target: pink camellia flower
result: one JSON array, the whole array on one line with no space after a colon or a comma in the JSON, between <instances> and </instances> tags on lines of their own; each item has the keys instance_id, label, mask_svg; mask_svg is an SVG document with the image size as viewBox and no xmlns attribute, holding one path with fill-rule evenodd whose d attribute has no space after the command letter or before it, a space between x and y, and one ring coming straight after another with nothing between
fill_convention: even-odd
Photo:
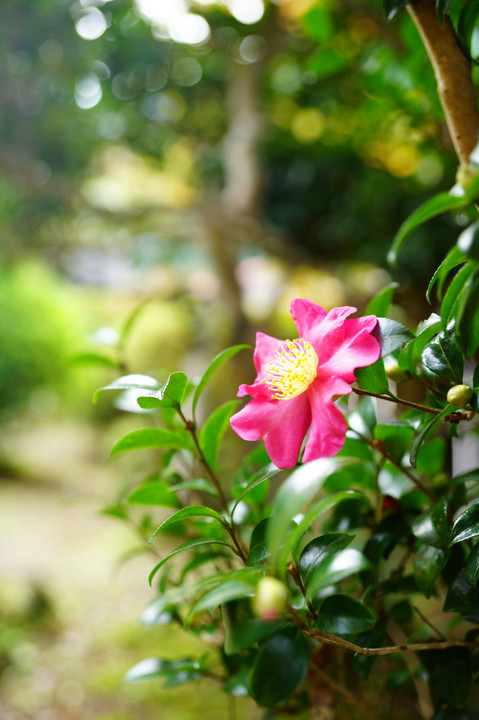
<instances>
[{"instance_id":1,"label":"pink camellia flower","mask_svg":"<svg viewBox=\"0 0 479 720\"><path fill-rule=\"evenodd\" d=\"M264 438L266 450L277 467L287 469L296 465L303 440L310 427L310 431L302 462L335 455L344 446L347 421L333 402L335 398L351 392L351 384L355 381L354 370L374 363L380 356L379 341L371 334L378 322L375 316L347 319L357 309L352 307L339 307L328 312L311 301L304 299L294 299L291 304L290 310L300 337L294 340L282 341L262 333L257 333L254 359L257 375L253 385L241 384L238 393L239 398L250 394L253 399L240 411L231 417L232 428L243 439L252 441Z\"/></svg>"}]
</instances>

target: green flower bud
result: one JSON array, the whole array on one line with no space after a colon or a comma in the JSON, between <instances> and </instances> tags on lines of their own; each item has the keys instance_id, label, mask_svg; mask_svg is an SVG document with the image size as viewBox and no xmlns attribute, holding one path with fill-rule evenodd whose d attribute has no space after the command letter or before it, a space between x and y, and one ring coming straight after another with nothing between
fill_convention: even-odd
<instances>
[{"instance_id":1,"label":"green flower bud","mask_svg":"<svg viewBox=\"0 0 479 720\"><path fill-rule=\"evenodd\" d=\"M447 402L459 408L463 407L469 403L472 398L474 394L473 390L468 386L464 384L456 385L449 389L447 396Z\"/></svg>"},{"instance_id":2,"label":"green flower bud","mask_svg":"<svg viewBox=\"0 0 479 720\"><path fill-rule=\"evenodd\" d=\"M385 371L388 378L395 382L402 382L408 379L408 374L400 368L399 364L396 358L392 356L387 356L384 360Z\"/></svg>"},{"instance_id":3,"label":"green flower bud","mask_svg":"<svg viewBox=\"0 0 479 720\"><path fill-rule=\"evenodd\" d=\"M479 178L479 174L477 166L473 165L460 165L457 171L456 176L456 180L466 191L472 188L474 184L478 183Z\"/></svg>"},{"instance_id":4,"label":"green flower bud","mask_svg":"<svg viewBox=\"0 0 479 720\"><path fill-rule=\"evenodd\" d=\"M287 605L288 595L288 588L284 583L275 577L265 576L259 580L256 589L256 594L253 600L253 609L255 613L261 620L268 621L274 620L281 616Z\"/></svg>"}]
</instances>

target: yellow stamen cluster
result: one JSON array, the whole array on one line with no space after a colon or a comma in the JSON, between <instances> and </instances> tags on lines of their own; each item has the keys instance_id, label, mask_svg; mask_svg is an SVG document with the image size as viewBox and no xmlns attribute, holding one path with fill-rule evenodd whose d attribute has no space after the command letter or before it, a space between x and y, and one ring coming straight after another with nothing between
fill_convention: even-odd
<instances>
[{"instance_id":1,"label":"yellow stamen cluster","mask_svg":"<svg viewBox=\"0 0 479 720\"><path fill-rule=\"evenodd\" d=\"M306 391L316 377L319 360L317 354L309 341L300 338L293 341L287 340L279 346L275 353L275 360L270 362L263 381L267 384L273 393L272 397L282 401L290 399L299 395Z\"/></svg>"}]
</instances>

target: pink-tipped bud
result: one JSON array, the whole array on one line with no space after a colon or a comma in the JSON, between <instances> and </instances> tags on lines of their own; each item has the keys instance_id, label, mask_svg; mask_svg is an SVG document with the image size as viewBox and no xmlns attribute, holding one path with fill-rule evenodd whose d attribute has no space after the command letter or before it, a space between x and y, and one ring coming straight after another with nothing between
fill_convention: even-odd
<instances>
[{"instance_id":1,"label":"pink-tipped bud","mask_svg":"<svg viewBox=\"0 0 479 720\"><path fill-rule=\"evenodd\" d=\"M462 384L460 385L456 385L450 388L447 394L447 402L459 408L463 407L469 403L472 398L474 394L473 390L467 385Z\"/></svg>"},{"instance_id":2,"label":"pink-tipped bud","mask_svg":"<svg viewBox=\"0 0 479 720\"><path fill-rule=\"evenodd\" d=\"M288 595L288 588L284 583L275 577L265 576L259 580L256 589L256 594L253 600L253 609L255 613L261 620L268 621L274 620L281 616L287 605Z\"/></svg>"}]
</instances>

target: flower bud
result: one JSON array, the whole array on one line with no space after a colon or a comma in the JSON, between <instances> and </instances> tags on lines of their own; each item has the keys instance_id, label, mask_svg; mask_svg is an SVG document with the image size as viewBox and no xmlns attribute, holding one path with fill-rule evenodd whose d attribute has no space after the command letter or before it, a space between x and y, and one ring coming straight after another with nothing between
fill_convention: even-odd
<instances>
[{"instance_id":1,"label":"flower bud","mask_svg":"<svg viewBox=\"0 0 479 720\"><path fill-rule=\"evenodd\" d=\"M261 619L265 621L270 621L278 618L286 608L288 596L288 588L284 583L275 577L265 576L259 580L256 589L256 594L253 600L253 609L256 615Z\"/></svg>"},{"instance_id":2,"label":"flower bud","mask_svg":"<svg viewBox=\"0 0 479 720\"><path fill-rule=\"evenodd\" d=\"M479 178L479 174L477 166L473 165L460 165L457 171L456 176L456 180L466 191L472 188L473 185L478 182Z\"/></svg>"},{"instance_id":3,"label":"flower bud","mask_svg":"<svg viewBox=\"0 0 479 720\"><path fill-rule=\"evenodd\" d=\"M408 379L407 373L402 370L398 363L397 359L392 356L389 356L384 359L384 363L386 374L388 378L395 382L402 382Z\"/></svg>"},{"instance_id":4,"label":"flower bud","mask_svg":"<svg viewBox=\"0 0 479 720\"><path fill-rule=\"evenodd\" d=\"M447 394L447 402L457 407L463 407L469 403L472 398L474 394L473 390L467 385L462 384L460 385L456 385L450 388Z\"/></svg>"}]
</instances>

